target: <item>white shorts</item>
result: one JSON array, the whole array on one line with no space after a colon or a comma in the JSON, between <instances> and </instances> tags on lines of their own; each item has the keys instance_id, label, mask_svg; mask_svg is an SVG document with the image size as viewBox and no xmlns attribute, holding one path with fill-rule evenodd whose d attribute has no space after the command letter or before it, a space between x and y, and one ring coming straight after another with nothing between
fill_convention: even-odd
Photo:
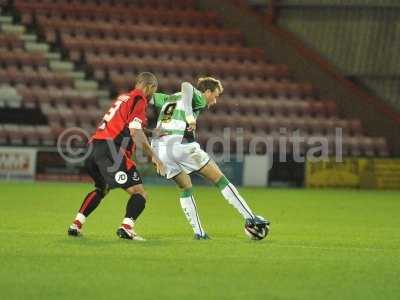
<instances>
[{"instance_id":1,"label":"white shorts","mask_svg":"<svg viewBox=\"0 0 400 300\"><path fill-rule=\"evenodd\" d=\"M200 148L200 146L196 141L191 143L183 144L179 143L169 144L161 143L152 143L152 147L156 154L164 164L166 168L166 175L167 179L171 179L183 171L188 174L199 170L205 166L209 162L210 158L208 154Z\"/></svg>"}]
</instances>

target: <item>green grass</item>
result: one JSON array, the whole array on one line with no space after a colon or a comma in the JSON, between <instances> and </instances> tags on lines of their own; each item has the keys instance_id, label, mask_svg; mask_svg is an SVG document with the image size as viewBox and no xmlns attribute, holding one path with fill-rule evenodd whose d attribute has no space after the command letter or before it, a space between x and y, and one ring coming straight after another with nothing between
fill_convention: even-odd
<instances>
[{"instance_id":1,"label":"green grass","mask_svg":"<svg viewBox=\"0 0 400 300\"><path fill-rule=\"evenodd\" d=\"M66 229L90 186L83 184L15 184L0 184L0 298L5 299L306 299L400 299L400 192L388 192L337 190L305 190L241 189L242 193L256 212L272 220L271 233L268 239L258 242L248 240L243 231L243 222L235 210L222 199L213 187L196 188L197 202L205 228L213 239L209 241L192 241L192 232L181 212L175 187L148 187L149 199L147 207L137 226L137 231L147 238L147 242L141 243L119 240L114 233L122 218L127 196L123 191L112 191L86 223L84 238L71 238L66 235Z\"/></svg>"}]
</instances>

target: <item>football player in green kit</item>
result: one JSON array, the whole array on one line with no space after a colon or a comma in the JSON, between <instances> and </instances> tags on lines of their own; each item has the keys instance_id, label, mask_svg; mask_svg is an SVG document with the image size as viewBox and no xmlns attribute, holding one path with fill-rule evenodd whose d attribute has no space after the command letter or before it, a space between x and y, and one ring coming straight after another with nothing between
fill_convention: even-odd
<instances>
[{"instance_id":1,"label":"football player in green kit","mask_svg":"<svg viewBox=\"0 0 400 300\"><path fill-rule=\"evenodd\" d=\"M170 95L159 93L154 94L151 102L155 105L158 115L156 131L161 133L151 141L152 147L154 151L166 167L166 178L174 180L181 190L180 203L185 214L194 231L194 239L210 239L201 224L193 193L190 173L197 172L205 178L216 185L225 199L236 208L245 220L246 231L255 239L263 239L269 232L269 221L254 214L236 188L224 175L216 164L195 140L196 120L200 113L206 109L216 104L218 96L224 91L220 81L211 77L199 78L196 88L186 81L182 83L180 92Z\"/></svg>"}]
</instances>

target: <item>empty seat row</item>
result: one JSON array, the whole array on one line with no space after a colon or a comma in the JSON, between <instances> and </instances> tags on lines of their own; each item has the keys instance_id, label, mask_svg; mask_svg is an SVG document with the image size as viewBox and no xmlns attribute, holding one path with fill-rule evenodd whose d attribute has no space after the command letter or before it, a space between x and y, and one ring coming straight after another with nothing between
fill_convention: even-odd
<instances>
[{"instance_id":1,"label":"empty seat row","mask_svg":"<svg viewBox=\"0 0 400 300\"><path fill-rule=\"evenodd\" d=\"M223 114L216 114L208 113L200 117L199 121L200 127L205 128L203 130L220 132L228 128L235 130L238 128L251 132L283 132L292 133L297 131L300 133L331 135L337 134L344 135L363 135L363 130L360 122L358 119L352 120L346 120L334 118L329 119L322 117L297 117L289 116L243 115L236 115L232 116Z\"/></svg>"},{"instance_id":2,"label":"empty seat row","mask_svg":"<svg viewBox=\"0 0 400 300\"><path fill-rule=\"evenodd\" d=\"M8 66L15 65L19 67L29 66L38 67L43 66L47 66L47 61L43 54L39 52L34 53L30 52L26 52L21 49L14 51L8 51L0 50L0 63L3 67Z\"/></svg>"},{"instance_id":3,"label":"empty seat row","mask_svg":"<svg viewBox=\"0 0 400 300\"><path fill-rule=\"evenodd\" d=\"M368 137L344 137L342 147L342 152L344 156L359 156L363 155L369 157L379 156L383 157L387 157L390 153L389 148L385 139L381 137L376 138Z\"/></svg>"},{"instance_id":4,"label":"empty seat row","mask_svg":"<svg viewBox=\"0 0 400 300\"><path fill-rule=\"evenodd\" d=\"M156 61L149 59L134 59L130 60L125 58L117 57L113 60L111 58L101 60L97 57L93 59L89 56L87 61L93 72L96 79L102 80L107 78L118 87L124 88L131 84L134 73L143 70L148 70L158 74L163 74L159 78L161 86L168 88L176 86L185 78L192 77L196 78L205 74L210 74L221 79L227 92L234 92L239 90L243 93L252 92L260 93L265 92L275 94L297 94L305 96L313 94L313 86L306 84L296 84L288 80L281 80L278 75L281 73L280 66L274 65L265 65L263 72L257 66L249 64L225 64L216 60L214 64L210 61L178 61L172 60ZM235 78L231 75L236 75L239 77Z\"/></svg>"},{"instance_id":5,"label":"empty seat row","mask_svg":"<svg viewBox=\"0 0 400 300\"><path fill-rule=\"evenodd\" d=\"M80 91L70 88L56 89L58 88L41 88L35 86L31 88L25 87L17 87L18 92L23 96L23 101L26 106L38 106L42 103L49 103L54 105L58 103L65 103L70 105L77 104L85 106L87 105L98 106L98 100L96 94L92 92L86 91Z\"/></svg>"},{"instance_id":6,"label":"empty seat row","mask_svg":"<svg viewBox=\"0 0 400 300\"><path fill-rule=\"evenodd\" d=\"M52 130L49 126L45 125L35 126L23 125L5 124L0 126L0 144L5 145L17 145L40 146L38 145L47 146L54 146L56 143L57 136Z\"/></svg>"},{"instance_id":7,"label":"empty seat row","mask_svg":"<svg viewBox=\"0 0 400 300\"><path fill-rule=\"evenodd\" d=\"M112 39L78 38L63 34L61 37L62 45L70 51L71 60L80 59L82 53L86 53L111 54L115 55L120 54L128 56L133 53L137 55L146 55L156 57L175 56L179 56L184 58L191 57L198 59L205 57L212 59L220 59L228 61L232 60L241 61L246 60L260 62L265 61L264 57L264 53L261 49L238 47L214 46L210 46L199 44L180 44L172 42L166 43L161 43L157 41L142 41L118 40ZM287 71L285 75L287 76Z\"/></svg>"},{"instance_id":8,"label":"empty seat row","mask_svg":"<svg viewBox=\"0 0 400 300\"><path fill-rule=\"evenodd\" d=\"M312 85L308 84L302 84L286 82L280 82L266 81L261 84L254 83L250 82L243 82L233 85L228 88L225 86L226 94L232 97L236 97L240 98L246 95L261 95L264 97L269 97L302 98L311 97L314 93L314 89ZM104 62L91 62L92 67L97 69L110 70L117 68L125 68L133 71L148 70L154 72L174 72L174 70L180 70L180 72L185 72L185 68L189 68L186 72L198 76L202 74L211 74L219 78L226 74L222 73L220 69L217 68L213 70L202 67L195 68L191 68L182 64L178 65L164 64L159 63L157 64L148 63L150 64L135 63L117 66L113 63ZM122 91L132 87L132 77L113 74L110 79L117 91ZM175 81L164 80L160 83L160 87L170 92L175 91L177 86L179 83Z\"/></svg>"},{"instance_id":9,"label":"empty seat row","mask_svg":"<svg viewBox=\"0 0 400 300\"><path fill-rule=\"evenodd\" d=\"M16 9L20 12L22 24L32 24L35 15L59 16L66 19L91 19L95 18L106 20L114 19L121 20L130 19L137 23L157 24L162 25L167 24L179 26L192 26L213 27L220 26L215 13L209 12L199 12L195 10L159 10L151 8L136 8L132 6L128 8L124 7L114 7L111 5L103 5L89 4L75 5L51 3L35 3L37 2L28 3L22 0L17 0L15 4Z\"/></svg>"},{"instance_id":10,"label":"empty seat row","mask_svg":"<svg viewBox=\"0 0 400 300\"><path fill-rule=\"evenodd\" d=\"M48 19L45 17L38 17L38 23L45 35L48 42L55 42L56 38L56 33L64 33L73 36L95 38L134 39L168 41L184 41L188 43L215 44L239 45L243 44L243 36L238 30L232 30L193 28L177 28L174 26L164 26L134 25L127 23L93 23L92 21L56 20Z\"/></svg>"},{"instance_id":11,"label":"empty seat row","mask_svg":"<svg viewBox=\"0 0 400 300\"><path fill-rule=\"evenodd\" d=\"M77 5L95 5L97 6L106 5L107 7L112 6L115 8L128 8L134 6L140 8L150 8L157 9L161 8L176 9L194 9L195 0L22 0L18 1L23 3L44 4L52 4L76 6Z\"/></svg>"},{"instance_id":12,"label":"empty seat row","mask_svg":"<svg viewBox=\"0 0 400 300\"><path fill-rule=\"evenodd\" d=\"M246 84L250 81L258 85L269 84L287 87L294 82L292 80L278 77L265 78L256 76L246 76L246 74L222 74L216 75L212 74L213 76L222 81L222 84L226 87L222 97L229 95L229 99L232 99L230 87L236 84ZM152 71L158 79L160 89L168 88L168 92L176 92L180 87L180 83L184 81L192 82L194 84L196 83L198 78L202 76L207 75L200 70L184 70L184 71L177 69L177 73L166 73L161 70ZM93 67L93 73L94 77L100 80L104 80L106 78L110 80L114 80L119 83L122 87L127 84L126 88L130 88L133 81L137 73L133 70L117 70L119 69L110 70ZM284 101L289 99L286 96L282 95L271 97L268 95L256 95L252 98L246 97L247 100L263 101L270 98L283 100ZM315 99L311 92L310 96L301 97L302 99L313 100ZM307 84L300 85L305 89L312 89L312 86ZM170 60L178 65L181 63L175 60ZM295 96L289 98L296 100ZM279 71L280 66L278 65L277 71ZM152 61L147 59L146 59L146 61ZM274 89L280 89L278 87Z\"/></svg>"},{"instance_id":13,"label":"empty seat row","mask_svg":"<svg viewBox=\"0 0 400 300\"><path fill-rule=\"evenodd\" d=\"M198 136L199 142L205 150L220 153L237 153L237 151L241 151L252 154L279 153L285 152L288 153L295 153L303 155L313 148L313 154L317 150L315 147L319 148L323 144L323 150L318 152L322 155L341 155L345 157L350 156L385 157L389 156L389 149L384 138L373 138L364 136L352 137L348 137L344 138L342 143L338 143L334 136L319 136L303 134L300 139L292 139L279 134L272 134L254 135L250 134L240 135L227 135L217 134L210 132L199 132Z\"/></svg>"},{"instance_id":14,"label":"empty seat row","mask_svg":"<svg viewBox=\"0 0 400 300\"><path fill-rule=\"evenodd\" d=\"M188 65L199 66L210 68L215 65L222 66L222 70L220 75L237 79L237 78L241 77L249 79L256 77L264 79L275 79L280 80L289 78L289 73L286 65L276 65L269 64L264 61L254 62L256 61L247 60L239 61L239 59L233 57L229 58L213 57L206 56L200 57L192 56L188 55L184 57L175 54L169 55L165 53L158 53L157 56L151 56L152 53L129 52L128 54L123 54L119 53L115 54L109 53L96 53L96 49L88 49L85 51L77 51L72 49L68 52L72 61L78 63L82 61L88 62L105 61L138 61L144 63L156 63L156 62L172 64L179 66L182 64ZM177 73L185 73L187 68L181 70L176 67L173 73L162 73L165 75L170 75L172 76ZM251 72L243 73L245 74L235 72L238 67L239 71L243 69L254 71L255 69L257 73L252 74ZM120 73L129 73L131 69L120 69ZM194 72L198 72L201 70L189 69L190 73ZM224 71L228 69L234 73L228 73ZM229 68L236 68L234 71Z\"/></svg>"},{"instance_id":15,"label":"empty seat row","mask_svg":"<svg viewBox=\"0 0 400 300\"><path fill-rule=\"evenodd\" d=\"M332 117L336 115L336 104L332 101L310 101L300 100L296 101L288 100L280 100L280 101L265 99L255 100L233 99L224 100L229 97L222 96L213 110L218 114L231 114L254 115L277 115L310 116L319 116Z\"/></svg>"},{"instance_id":16,"label":"empty seat row","mask_svg":"<svg viewBox=\"0 0 400 300\"><path fill-rule=\"evenodd\" d=\"M67 103L62 101L53 103L49 102L39 102L39 106L41 110L44 115L55 113L57 112L61 114L65 112L71 114L71 112L78 115L94 115L98 116L105 112L106 107L100 107L100 109L98 105L93 105L93 103L83 103L77 102Z\"/></svg>"},{"instance_id":17,"label":"empty seat row","mask_svg":"<svg viewBox=\"0 0 400 300\"><path fill-rule=\"evenodd\" d=\"M86 113L65 112L67 111L61 112L54 111L56 112L48 112L46 115L49 123L53 127L63 127L68 128L73 127L94 128L98 123L102 117L102 113L95 112L95 114L89 112L85 114Z\"/></svg>"},{"instance_id":18,"label":"empty seat row","mask_svg":"<svg viewBox=\"0 0 400 300\"><path fill-rule=\"evenodd\" d=\"M91 120L95 120L99 121L102 116L104 115L104 111L100 109L96 106L88 105L83 110L81 105L73 105L69 106L65 105L57 105L49 107L50 106L41 106L42 112L46 115L50 115L59 116L64 119L69 118L86 119L90 122Z\"/></svg>"},{"instance_id":19,"label":"empty seat row","mask_svg":"<svg viewBox=\"0 0 400 300\"><path fill-rule=\"evenodd\" d=\"M9 68L0 70L0 83L7 83L12 85L23 84L30 86L35 86L39 85L44 87L48 86L63 87L72 87L74 83L73 78L70 77L70 75L63 73L57 73L43 70L37 71L30 69L25 69L21 70L19 69Z\"/></svg>"},{"instance_id":20,"label":"empty seat row","mask_svg":"<svg viewBox=\"0 0 400 300\"><path fill-rule=\"evenodd\" d=\"M0 49L10 50L11 51L17 49L23 49L24 45L23 39L22 41L19 37L19 36L12 34L0 32Z\"/></svg>"}]
</instances>

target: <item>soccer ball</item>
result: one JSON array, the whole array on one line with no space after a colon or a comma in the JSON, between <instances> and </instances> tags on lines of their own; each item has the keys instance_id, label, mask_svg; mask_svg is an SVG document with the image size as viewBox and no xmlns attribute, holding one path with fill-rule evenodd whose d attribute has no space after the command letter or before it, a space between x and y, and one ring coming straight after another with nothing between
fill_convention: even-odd
<instances>
[{"instance_id":1,"label":"soccer ball","mask_svg":"<svg viewBox=\"0 0 400 300\"><path fill-rule=\"evenodd\" d=\"M253 240L261 240L265 238L268 235L269 231L269 221L265 220L262 216L256 216L256 218L254 219L247 219L245 223L244 230L245 234Z\"/></svg>"}]
</instances>

